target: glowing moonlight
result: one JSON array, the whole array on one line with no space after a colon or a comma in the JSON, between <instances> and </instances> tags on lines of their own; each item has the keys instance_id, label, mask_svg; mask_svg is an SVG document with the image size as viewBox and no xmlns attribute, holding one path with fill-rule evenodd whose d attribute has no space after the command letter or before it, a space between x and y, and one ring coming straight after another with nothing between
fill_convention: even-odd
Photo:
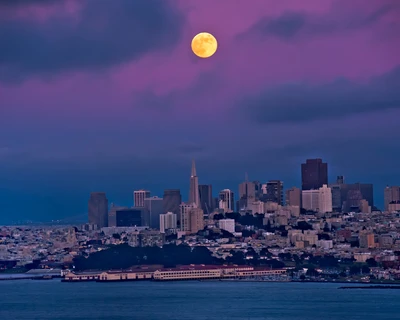
<instances>
[{"instance_id":1,"label":"glowing moonlight","mask_svg":"<svg viewBox=\"0 0 400 320\"><path fill-rule=\"evenodd\" d=\"M206 32L204 32L197 34L193 39L191 45L192 50L198 57L203 58L208 58L212 56L216 52L218 44L216 38L212 35L211 34Z\"/></svg>"}]
</instances>

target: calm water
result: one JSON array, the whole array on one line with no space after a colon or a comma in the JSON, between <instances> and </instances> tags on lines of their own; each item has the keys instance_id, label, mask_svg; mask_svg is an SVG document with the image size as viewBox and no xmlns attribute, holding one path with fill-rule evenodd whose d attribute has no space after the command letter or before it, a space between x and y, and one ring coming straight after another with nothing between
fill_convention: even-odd
<instances>
[{"instance_id":1,"label":"calm water","mask_svg":"<svg viewBox=\"0 0 400 320\"><path fill-rule=\"evenodd\" d=\"M339 284L264 283L234 282L174 282L166 283L144 282L94 283L62 283L58 280L37 281L31 280L18 280L14 281L0 281L0 319L30 319L50 320L61 319L103 319L166 320L170 319L197 320L216 319L243 320L247 319L300 320L344 320L361 319L388 320L398 319L400 311L400 290L338 290Z\"/></svg>"}]
</instances>

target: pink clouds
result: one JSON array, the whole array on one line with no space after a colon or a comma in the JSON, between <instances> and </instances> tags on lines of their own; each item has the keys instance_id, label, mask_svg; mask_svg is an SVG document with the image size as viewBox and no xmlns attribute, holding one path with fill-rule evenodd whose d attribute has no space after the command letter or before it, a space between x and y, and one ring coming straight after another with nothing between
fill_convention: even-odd
<instances>
[{"instance_id":1,"label":"pink clouds","mask_svg":"<svg viewBox=\"0 0 400 320\"><path fill-rule=\"evenodd\" d=\"M334 1L279 1L253 0L250 6L246 0L228 1L170 1L184 16L182 32L169 41L176 43L161 50L149 51L145 54L131 59L123 58L120 63L116 60L108 65L74 70L62 69L49 75L32 74L24 82L11 86L3 87L5 101L16 108L34 103L36 112L67 114L89 115L94 112L109 117L125 117L134 111L142 113L158 111L150 105L143 109L142 93L151 93L157 103L162 105L163 101L180 111L180 117L192 117L200 111L209 115L227 112L243 96L283 84L305 82L317 84L330 82L341 77L363 82L374 76L388 72L399 64L399 47L392 41L381 36L393 22L399 11L385 6L394 2L369 2L367 6L362 2ZM44 20L59 14L65 14L79 21L82 8L74 1L66 1L61 5L21 8L17 10L22 20L24 12ZM213 58L204 60L198 59L190 52L191 37L199 31L209 31L215 34L219 42L219 49ZM283 23L290 23L290 17L286 20L280 20L286 13L296 13L299 20L292 27L290 38L284 38L280 32L286 32ZM266 31L261 29L260 21L271 28ZM94 28L101 21L93 19L90 26ZM127 42L134 41L127 30ZM196 90L201 79L203 88ZM123 44L114 51L125 49ZM99 33L105 32L100 28Z\"/></svg>"}]
</instances>

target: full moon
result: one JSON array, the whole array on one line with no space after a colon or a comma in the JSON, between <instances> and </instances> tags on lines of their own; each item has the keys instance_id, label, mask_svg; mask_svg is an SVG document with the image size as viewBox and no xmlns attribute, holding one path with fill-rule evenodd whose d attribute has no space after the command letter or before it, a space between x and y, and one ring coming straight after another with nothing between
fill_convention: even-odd
<instances>
[{"instance_id":1,"label":"full moon","mask_svg":"<svg viewBox=\"0 0 400 320\"><path fill-rule=\"evenodd\" d=\"M197 34L193 39L191 45L192 50L198 57L203 58L208 58L212 56L216 52L218 44L216 39L212 34L205 32L204 32Z\"/></svg>"}]
</instances>

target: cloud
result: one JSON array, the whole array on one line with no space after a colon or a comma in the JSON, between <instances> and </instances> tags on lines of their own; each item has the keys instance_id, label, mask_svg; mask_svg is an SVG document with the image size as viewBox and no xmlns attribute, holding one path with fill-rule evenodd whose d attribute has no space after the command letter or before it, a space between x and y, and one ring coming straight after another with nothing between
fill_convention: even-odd
<instances>
[{"instance_id":1,"label":"cloud","mask_svg":"<svg viewBox=\"0 0 400 320\"><path fill-rule=\"evenodd\" d=\"M372 25L378 22L386 15L400 9L399 5L392 1L386 1L384 4L373 10L351 10L338 1L336 6L325 15L315 15L302 12L292 12L288 11L277 17L264 17L256 23L248 30L239 36L239 38L246 38L253 35L265 37L271 36L286 40L290 40L302 36L306 37L348 32Z\"/></svg>"},{"instance_id":2,"label":"cloud","mask_svg":"<svg viewBox=\"0 0 400 320\"><path fill-rule=\"evenodd\" d=\"M210 70L201 72L194 78L192 82L186 84L186 86L174 89L167 93L159 94L151 90L139 91L134 92L134 101L133 106L136 108L157 113L171 115L171 112L188 108L188 101L192 105L209 105L213 103L220 89L224 84L219 67Z\"/></svg>"},{"instance_id":3,"label":"cloud","mask_svg":"<svg viewBox=\"0 0 400 320\"><path fill-rule=\"evenodd\" d=\"M314 85L304 84L289 84L267 89L261 93L242 99L238 106L240 110L241 114L247 115L252 120L259 123L287 123L306 122L316 120L344 118L349 115L377 111L400 108L400 66L385 74L374 78L367 83L363 84L359 84L346 79L339 79L331 83Z\"/></svg>"},{"instance_id":4,"label":"cloud","mask_svg":"<svg viewBox=\"0 0 400 320\"><path fill-rule=\"evenodd\" d=\"M32 5L45 5L54 4L58 2L60 2L60 0L1 0L0 5L0 7L22 7Z\"/></svg>"},{"instance_id":5,"label":"cloud","mask_svg":"<svg viewBox=\"0 0 400 320\"><path fill-rule=\"evenodd\" d=\"M0 54L0 80L7 81L25 80L29 75L53 75L66 71L102 69L137 59L146 53L154 50L167 49L173 46L179 41L184 21L180 13L168 5L167 1L160 0L142 1L121 0L117 1L90 0L85 1L79 16L54 16L41 23L33 21L17 19L6 19L0 20L0 41L3 45Z\"/></svg>"}]
</instances>

